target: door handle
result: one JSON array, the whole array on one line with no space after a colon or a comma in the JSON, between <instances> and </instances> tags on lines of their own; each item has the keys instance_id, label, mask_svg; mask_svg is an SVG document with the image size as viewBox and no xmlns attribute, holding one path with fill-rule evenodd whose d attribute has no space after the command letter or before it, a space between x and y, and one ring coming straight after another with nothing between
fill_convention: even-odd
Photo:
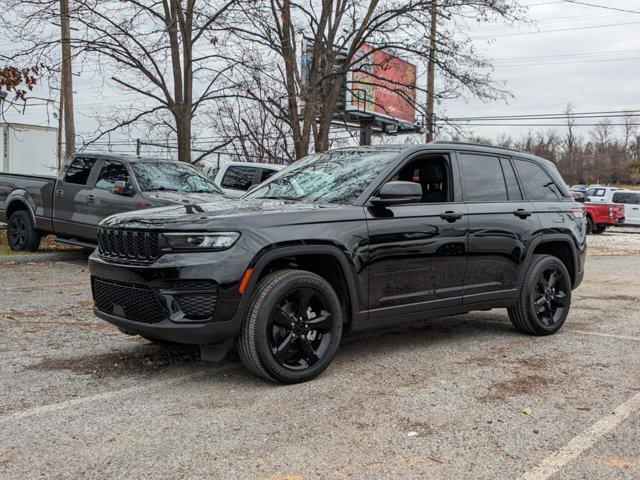
<instances>
[{"instance_id":1,"label":"door handle","mask_svg":"<svg viewBox=\"0 0 640 480\"><path fill-rule=\"evenodd\" d=\"M532 215L532 212L524 209L518 209L514 211L513 214L522 219L528 218L528 217Z\"/></svg>"},{"instance_id":2,"label":"door handle","mask_svg":"<svg viewBox=\"0 0 640 480\"><path fill-rule=\"evenodd\" d=\"M59 198L63 198L64 194L63 190L57 190L56 193L56 197Z\"/></svg>"},{"instance_id":3,"label":"door handle","mask_svg":"<svg viewBox=\"0 0 640 480\"><path fill-rule=\"evenodd\" d=\"M463 217L463 213L459 212L447 211L439 214L440 218L441 218L448 221L449 222L454 222L462 218Z\"/></svg>"},{"instance_id":4,"label":"door handle","mask_svg":"<svg viewBox=\"0 0 640 480\"><path fill-rule=\"evenodd\" d=\"M87 203L91 203L91 204L95 203L95 199L94 195L88 195L87 198Z\"/></svg>"}]
</instances>

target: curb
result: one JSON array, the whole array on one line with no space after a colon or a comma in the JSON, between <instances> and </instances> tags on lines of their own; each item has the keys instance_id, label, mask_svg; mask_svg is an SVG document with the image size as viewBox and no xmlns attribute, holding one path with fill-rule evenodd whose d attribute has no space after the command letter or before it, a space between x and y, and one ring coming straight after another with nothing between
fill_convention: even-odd
<instances>
[{"instance_id":1,"label":"curb","mask_svg":"<svg viewBox=\"0 0 640 480\"><path fill-rule=\"evenodd\" d=\"M0 255L0 265L4 264L23 263L38 263L55 261L74 260L87 260L88 254L80 250L78 251L59 252L9 255Z\"/></svg>"}]
</instances>

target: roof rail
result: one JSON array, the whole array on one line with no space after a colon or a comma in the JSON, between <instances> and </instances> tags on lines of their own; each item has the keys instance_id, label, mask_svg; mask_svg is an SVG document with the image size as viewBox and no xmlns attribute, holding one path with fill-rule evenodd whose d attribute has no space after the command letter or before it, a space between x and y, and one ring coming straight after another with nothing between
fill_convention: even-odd
<instances>
[{"instance_id":1,"label":"roof rail","mask_svg":"<svg viewBox=\"0 0 640 480\"><path fill-rule=\"evenodd\" d=\"M429 143L436 144L449 144L460 145L477 146L502 150L505 150L515 152L522 154L523 153L527 153L516 149L491 145L470 142L450 141L442 140L437 141L433 141Z\"/></svg>"}]
</instances>

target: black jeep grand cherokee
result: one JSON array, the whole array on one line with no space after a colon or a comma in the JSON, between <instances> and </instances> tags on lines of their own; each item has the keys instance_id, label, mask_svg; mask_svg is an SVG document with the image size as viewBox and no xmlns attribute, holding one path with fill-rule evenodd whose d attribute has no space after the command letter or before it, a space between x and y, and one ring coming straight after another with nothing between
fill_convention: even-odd
<instances>
[{"instance_id":1,"label":"black jeep grand cherokee","mask_svg":"<svg viewBox=\"0 0 640 480\"><path fill-rule=\"evenodd\" d=\"M559 331L569 312L572 291L582 281L586 249L584 214L553 165L546 160L514 151L457 143L437 142L416 147L392 146L341 149L308 157L280 172L241 199L223 199L211 204L174 206L112 216L101 223L98 248L90 258L95 313L127 333L138 334L148 339L201 345L203 358L220 359L235 345L245 365L256 374L278 382L293 383L313 379L328 366L335 354L344 331L493 308L507 308L515 328L528 334L545 335Z\"/></svg>"}]
</instances>

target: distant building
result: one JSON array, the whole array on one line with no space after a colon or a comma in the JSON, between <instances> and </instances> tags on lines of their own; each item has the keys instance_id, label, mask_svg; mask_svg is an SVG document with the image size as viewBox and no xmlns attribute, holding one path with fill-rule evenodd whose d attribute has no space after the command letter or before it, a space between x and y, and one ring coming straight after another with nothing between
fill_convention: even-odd
<instances>
[{"instance_id":1,"label":"distant building","mask_svg":"<svg viewBox=\"0 0 640 480\"><path fill-rule=\"evenodd\" d=\"M58 128L14 123L0 123L0 171L9 173L57 176Z\"/></svg>"}]
</instances>

